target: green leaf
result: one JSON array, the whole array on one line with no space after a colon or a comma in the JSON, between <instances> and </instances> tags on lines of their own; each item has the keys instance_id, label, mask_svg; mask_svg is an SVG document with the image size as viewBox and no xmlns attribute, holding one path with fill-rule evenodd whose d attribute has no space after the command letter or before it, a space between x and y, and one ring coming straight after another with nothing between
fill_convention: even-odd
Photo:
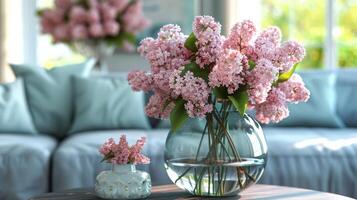
<instances>
[{"instance_id":1,"label":"green leaf","mask_svg":"<svg viewBox=\"0 0 357 200\"><path fill-rule=\"evenodd\" d=\"M170 104L171 103L173 102L169 100L165 100L167 101L164 103L163 109L162 107L162 111L163 113Z\"/></svg>"},{"instance_id":2,"label":"green leaf","mask_svg":"<svg viewBox=\"0 0 357 200\"><path fill-rule=\"evenodd\" d=\"M99 162L103 162L107 160L111 160L114 156L114 154L112 151L110 152L104 156L102 160Z\"/></svg>"},{"instance_id":3,"label":"green leaf","mask_svg":"<svg viewBox=\"0 0 357 200\"><path fill-rule=\"evenodd\" d=\"M45 10L46 9L40 9L36 11L36 15L40 17L42 16Z\"/></svg>"},{"instance_id":4,"label":"green leaf","mask_svg":"<svg viewBox=\"0 0 357 200\"><path fill-rule=\"evenodd\" d=\"M256 64L254 61L250 60L248 62L249 66L249 70L253 70L255 68Z\"/></svg>"},{"instance_id":5,"label":"green leaf","mask_svg":"<svg viewBox=\"0 0 357 200\"><path fill-rule=\"evenodd\" d=\"M208 81L209 71L209 69L207 68L203 68L205 69L200 68L199 65L194 62L192 62L190 63L185 65L184 69L181 74L182 76L186 74L189 71L193 73L194 75L195 76L203 79L207 81Z\"/></svg>"},{"instance_id":6,"label":"green leaf","mask_svg":"<svg viewBox=\"0 0 357 200\"><path fill-rule=\"evenodd\" d=\"M109 45L114 45L118 47L120 47L123 43L124 40L123 37L122 37L119 35L115 37L109 37L105 38L106 43Z\"/></svg>"},{"instance_id":7,"label":"green leaf","mask_svg":"<svg viewBox=\"0 0 357 200\"><path fill-rule=\"evenodd\" d=\"M189 49L192 52L196 52L197 50L197 48L196 43L197 39L194 34L193 31L186 40L184 44L185 48Z\"/></svg>"},{"instance_id":8,"label":"green leaf","mask_svg":"<svg viewBox=\"0 0 357 200\"><path fill-rule=\"evenodd\" d=\"M217 87L213 88L213 94L217 97L215 98L222 99L227 99L228 93L227 89L224 87Z\"/></svg>"},{"instance_id":9,"label":"green leaf","mask_svg":"<svg viewBox=\"0 0 357 200\"><path fill-rule=\"evenodd\" d=\"M284 82L290 79L291 75L292 76L296 69L298 64L295 64L290 70L284 73L279 74L279 76L277 82L280 83Z\"/></svg>"},{"instance_id":10,"label":"green leaf","mask_svg":"<svg viewBox=\"0 0 357 200\"><path fill-rule=\"evenodd\" d=\"M242 116L243 116L247 108L248 102L249 97L248 96L247 90L245 90L239 91L239 90L233 94L228 96L229 99L232 103L236 109L240 114Z\"/></svg>"},{"instance_id":11,"label":"green leaf","mask_svg":"<svg viewBox=\"0 0 357 200\"><path fill-rule=\"evenodd\" d=\"M179 99L175 101L175 106L170 115L171 129L171 131L175 132L176 131L183 125L188 118L189 117L186 111L184 106L185 102L183 99Z\"/></svg>"},{"instance_id":12,"label":"green leaf","mask_svg":"<svg viewBox=\"0 0 357 200\"><path fill-rule=\"evenodd\" d=\"M110 37L106 38L106 42L110 45L116 45L118 47L122 47L124 41L128 41L129 43L134 44L136 43L136 36L133 34L125 32L122 32L117 35L118 36Z\"/></svg>"},{"instance_id":13,"label":"green leaf","mask_svg":"<svg viewBox=\"0 0 357 200\"><path fill-rule=\"evenodd\" d=\"M199 64L197 64L193 62L189 63L185 65L183 70L181 74L181 75L185 75L188 71L190 71L194 73L199 71L200 69L198 65Z\"/></svg>"},{"instance_id":14,"label":"green leaf","mask_svg":"<svg viewBox=\"0 0 357 200\"><path fill-rule=\"evenodd\" d=\"M76 3L82 6L87 9L91 8L90 7L89 3L85 0L78 0Z\"/></svg>"},{"instance_id":15,"label":"green leaf","mask_svg":"<svg viewBox=\"0 0 357 200\"><path fill-rule=\"evenodd\" d=\"M121 34L124 38L124 39L128 41L129 43L134 44L136 43L136 36L134 34L126 32L122 32Z\"/></svg>"}]
</instances>

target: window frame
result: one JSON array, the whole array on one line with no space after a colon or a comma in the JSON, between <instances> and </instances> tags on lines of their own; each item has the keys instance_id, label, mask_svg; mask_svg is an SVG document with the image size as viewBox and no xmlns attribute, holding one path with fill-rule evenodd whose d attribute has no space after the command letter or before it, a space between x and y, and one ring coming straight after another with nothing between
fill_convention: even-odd
<instances>
[{"instance_id":1,"label":"window frame","mask_svg":"<svg viewBox=\"0 0 357 200\"><path fill-rule=\"evenodd\" d=\"M338 68L343 68L339 66L337 66L337 50L336 43L334 35L334 31L336 24L335 12L334 8L335 0L325 0L326 2L326 15L325 20L326 26L326 35L324 47L324 68L332 70Z\"/></svg>"}]
</instances>

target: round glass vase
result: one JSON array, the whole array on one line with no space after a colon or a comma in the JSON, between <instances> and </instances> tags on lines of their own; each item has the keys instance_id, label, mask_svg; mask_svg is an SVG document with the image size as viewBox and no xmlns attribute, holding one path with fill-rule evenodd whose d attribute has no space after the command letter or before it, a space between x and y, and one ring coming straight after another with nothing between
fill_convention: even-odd
<instances>
[{"instance_id":1,"label":"round glass vase","mask_svg":"<svg viewBox=\"0 0 357 200\"><path fill-rule=\"evenodd\" d=\"M105 199L137 199L144 198L148 197L151 193L151 179L149 174L145 172L137 170L135 165L128 164L126 165L113 165L112 170L104 171L99 174L96 178L95 188L95 192L98 197Z\"/></svg>"},{"instance_id":2,"label":"round glass vase","mask_svg":"<svg viewBox=\"0 0 357 200\"><path fill-rule=\"evenodd\" d=\"M165 166L169 177L177 186L197 196L234 196L259 180L263 173L267 160L267 144L261 127L258 122L245 113L242 117L238 112L232 111L224 111L228 109L220 109L220 111L216 110L209 114L202 120L189 118L180 129L175 132L170 131L165 143Z\"/></svg>"},{"instance_id":3,"label":"round glass vase","mask_svg":"<svg viewBox=\"0 0 357 200\"><path fill-rule=\"evenodd\" d=\"M112 45L110 45L103 41L97 40L83 40L81 41L77 41L73 43L74 49L80 54L88 58L92 58L96 59L96 62L94 68L95 71L101 73L107 73L108 71L108 66L106 62L106 59L111 56L112 56L116 48Z\"/></svg>"}]
</instances>

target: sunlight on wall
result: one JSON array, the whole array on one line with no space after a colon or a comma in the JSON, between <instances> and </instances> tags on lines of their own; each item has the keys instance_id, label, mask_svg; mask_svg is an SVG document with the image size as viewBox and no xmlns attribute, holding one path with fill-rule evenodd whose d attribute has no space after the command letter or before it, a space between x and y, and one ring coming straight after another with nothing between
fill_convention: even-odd
<instances>
[{"instance_id":1,"label":"sunlight on wall","mask_svg":"<svg viewBox=\"0 0 357 200\"><path fill-rule=\"evenodd\" d=\"M11 1L5 1L5 14L6 18L5 37L5 48L7 52L7 61L10 63L23 63L24 61L24 53L23 49L24 49L23 26L23 14L22 16L23 11L22 0L13 0Z\"/></svg>"},{"instance_id":2,"label":"sunlight on wall","mask_svg":"<svg viewBox=\"0 0 357 200\"><path fill-rule=\"evenodd\" d=\"M12 82L15 78L9 67L7 63L7 50L5 45L6 41L6 35L5 37L6 31L5 33L6 27L6 9L7 11L5 1L0 1L0 83Z\"/></svg>"},{"instance_id":3,"label":"sunlight on wall","mask_svg":"<svg viewBox=\"0 0 357 200\"><path fill-rule=\"evenodd\" d=\"M228 27L233 27L233 25L239 21L240 21L248 19L254 22L255 24L260 25L261 23L261 19L262 15L260 11L262 6L261 1L262 0L251 0L248 2L245 0L229 0L228 3L228 7L227 5L229 16L228 23Z\"/></svg>"}]
</instances>

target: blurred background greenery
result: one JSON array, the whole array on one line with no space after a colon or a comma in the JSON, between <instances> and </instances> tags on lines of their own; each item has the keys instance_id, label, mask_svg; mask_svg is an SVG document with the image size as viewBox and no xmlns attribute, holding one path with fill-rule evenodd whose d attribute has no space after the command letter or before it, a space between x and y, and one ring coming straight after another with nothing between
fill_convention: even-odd
<instances>
[{"instance_id":1,"label":"blurred background greenery","mask_svg":"<svg viewBox=\"0 0 357 200\"><path fill-rule=\"evenodd\" d=\"M330 13L326 13L327 9L327 0L298 0L294 1L278 0L263 0L262 3L262 25L264 28L273 24L281 28L284 39L288 39L293 38L303 43L307 51L307 54L304 61L298 66L302 68L315 68L319 69L324 67L324 50L327 30L326 29L326 18ZM335 45L335 50L337 61L337 67L345 68L348 67L357 67L357 0L335 0L334 2L333 13L335 21L332 32L334 37Z\"/></svg>"}]
</instances>

